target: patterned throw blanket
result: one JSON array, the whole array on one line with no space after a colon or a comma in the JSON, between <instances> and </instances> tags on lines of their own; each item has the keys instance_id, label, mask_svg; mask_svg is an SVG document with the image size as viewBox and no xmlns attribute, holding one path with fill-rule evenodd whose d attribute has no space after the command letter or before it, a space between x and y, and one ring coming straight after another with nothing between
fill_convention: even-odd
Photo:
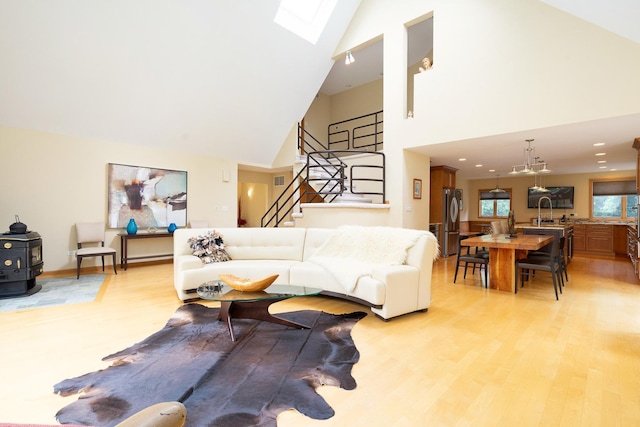
<instances>
[{"instance_id":1,"label":"patterned throw blanket","mask_svg":"<svg viewBox=\"0 0 640 427\"><path fill-rule=\"evenodd\" d=\"M331 273L347 292L352 292L355 288L359 279L364 276L371 276L374 266L387 265L401 265L405 263L408 251L420 237L429 233L417 230L388 227L373 227L343 226L338 228L333 238L326 241L309 260Z\"/></svg>"}]
</instances>

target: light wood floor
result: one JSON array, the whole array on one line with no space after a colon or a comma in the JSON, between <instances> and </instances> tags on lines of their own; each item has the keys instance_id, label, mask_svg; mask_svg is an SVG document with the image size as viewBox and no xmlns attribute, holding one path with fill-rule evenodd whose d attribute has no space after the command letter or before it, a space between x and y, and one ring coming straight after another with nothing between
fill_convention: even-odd
<instances>
[{"instance_id":1,"label":"light wood floor","mask_svg":"<svg viewBox=\"0 0 640 427\"><path fill-rule=\"evenodd\" d=\"M352 372L359 386L352 392L325 386L319 391L336 411L336 416L326 421L311 420L290 410L279 417L279 426L509 426L640 426L640 286L627 259L607 260L575 258L569 266L570 280L557 303L549 283L530 284L516 295L482 288L477 273L453 284L454 257L437 261L433 278L432 305L428 312L409 315L386 323L370 314L355 326L353 336L362 356ZM68 306L0 313L0 381L0 421L54 423L56 411L77 398L53 395L53 385L59 381L106 367L100 358L127 347L160 329L179 305L172 286L171 264L131 268L109 278L96 302ZM327 297L288 300L274 305L276 312L309 308L338 313L365 309L361 306Z\"/></svg>"}]
</instances>

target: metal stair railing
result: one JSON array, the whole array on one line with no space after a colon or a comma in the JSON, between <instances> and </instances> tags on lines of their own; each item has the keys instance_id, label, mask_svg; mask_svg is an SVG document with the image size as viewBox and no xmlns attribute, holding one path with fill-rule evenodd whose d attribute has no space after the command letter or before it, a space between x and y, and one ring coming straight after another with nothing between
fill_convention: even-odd
<instances>
[{"instance_id":1,"label":"metal stair railing","mask_svg":"<svg viewBox=\"0 0 640 427\"><path fill-rule=\"evenodd\" d=\"M261 227L277 227L287 219L289 214L291 214L295 206L300 203L301 199L300 186L300 179L306 172L306 166L300 170L278 198L261 218Z\"/></svg>"},{"instance_id":2,"label":"metal stair railing","mask_svg":"<svg viewBox=\"0 0 640 427\"><path fill-rule=\"evenodd\" d=\"M327 181L321 188L314 191L328 202L333 202L337 197L342 195L348 189L351 194L360 195L380 196L380 203L384 203L386 196L385 182L384 178L386 173L386 159L384 153L375 152L371 152L364 150L324 150L312 152L307 154L307 166L306 164L307 175L306 179L310 182L317 181ZM345 155L363 154L380 157L380 164L354 164L350 166L340 159ZM338 163L334 166L335 170L333 173L330 166L322 165L311 165L312 161L317 157L324 159L334 159ZM356 190L357 183L377 183L379 188L378 191L364 191ZM328 176L318 178L314 178L310 176L311 171L317 169L322 169ZM365 171L379 171L376 177L357 176L359 172ZM345 181L349 181L349 187L345 187ZM348 174L344 173L348 170Z\"/></svg>"},{"instance_id":3,"label":"metal stair railing","mask_svg":"<svg viewBox=\"0 0 640 427\"><path fill-rule=\"evenodd\" d=\"M313 193L319 195L327 202L331 203L346 190L345 184L345 170L347 166L343 161L330 150L323 150L307 153L306 173L306 181L313 187L312 182L325 182L319 190L314 189ZM305 196L308 198L309 191L308 186L305 190ZM314 173L321 177L312 177Z\"/></svg>"},{"instance_id":4,"label":"metal stair railing","mask_svg":"<svg viewBox=\"0 0 640 427\"><path fill-rule=\"evenodd\" d=\"M328 149L334 150L338 149L351 151L360 149L376 152L383 148L383 111L379 111L357 117L333 123L328 125L327 132ZM372 147L374 150L367 150Z\"/></svg>"},{"instance_id":5,"label":"metal stair railing","mask_svg":"<svg viewBox=\"0 0 640 427\"><path fill-rule=\"evenodd\" d=\"M261 219L261 227L277 227L287 220L294 209L302 202L312 200L315 196L319 196L327 203L333 202L346 191L358 195L376 195L381 197L381 203L385 202L385 158L383 153L373 152L366 150L332 150L316 139L299 124L298 129L298 150L303 153L307 152L306 163L266 212ZM340 158L354 154L367 154L381 157L381 165L363 164L356 164L349 166ZM379 191L357 191L355 186L359 182L378 183L380 187ZM378 124L383 123L378 119L380 112L360 117L375 116L375 148L383 143L379 139ZM356 171L380 170L380 178L357 177ZM312 182L324 182L320 189L310 188ZM301 189L304 182L308 184L302 192ZM365 125L360 128L365 128L372 125ZM344 184L349 181L349 188ZM318 173L322 177L314 177Z\"/></svg>"}]
</instances>

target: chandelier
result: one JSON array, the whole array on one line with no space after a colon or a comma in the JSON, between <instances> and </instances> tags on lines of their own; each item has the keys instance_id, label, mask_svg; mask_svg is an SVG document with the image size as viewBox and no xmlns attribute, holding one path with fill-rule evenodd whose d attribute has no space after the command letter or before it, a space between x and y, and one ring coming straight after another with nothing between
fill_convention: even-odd
<instances>
[{"instance_id":1,"label":"chandelier","mask_svg":"<svg viewBox=\"0 0 640 427\"><path fill-rule=\"evenodd\" d=\"M524 156L523 164L514 165L510 174L529 174L546 173L550 173L551 171L547 166L546 162L535 156L535 147L532 147L531 143L535 140L533 139L527 139L528 146L523 149L523 158Z\"/></svg>"}]
</instances>

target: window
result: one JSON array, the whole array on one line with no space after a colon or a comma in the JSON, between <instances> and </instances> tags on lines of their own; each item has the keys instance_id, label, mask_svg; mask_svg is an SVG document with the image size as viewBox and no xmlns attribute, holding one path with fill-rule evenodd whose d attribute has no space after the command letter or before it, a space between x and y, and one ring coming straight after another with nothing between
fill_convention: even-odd
<instances>
[{"instance_id":1,"label":"window","mask_svg":"<svg viewBox=\"0 0 640 427\"><path fill-rule=\"evenodd\" d=\"M629 219L636 218L638 214L637 210L638 198L636 191L635 179L626 179L624 180L607 180L605 181L591 180L591 218L616 219Z\"/></svg>"},{"instance_id":2,"label":"window","mask_svg":"<svg viewBox=\"0 0 640 427\"><path fill-rule=\"evenodd\" d=\"M479 190L479 217L488 218L507 218L511 209L511 189L506 189L502 192L493 192L490 190Z\"/></svg>"},{"instance_id":3,"label":"window","mask_svg":"<svg viewBox=\"0 0 640 427\"><path fill-rule=\"evenodd\" d=\"M324 30L333 11L337 3L337 0L281 0L274 22L315 45L320 36Z\"/></svg>"}]
</instances>

